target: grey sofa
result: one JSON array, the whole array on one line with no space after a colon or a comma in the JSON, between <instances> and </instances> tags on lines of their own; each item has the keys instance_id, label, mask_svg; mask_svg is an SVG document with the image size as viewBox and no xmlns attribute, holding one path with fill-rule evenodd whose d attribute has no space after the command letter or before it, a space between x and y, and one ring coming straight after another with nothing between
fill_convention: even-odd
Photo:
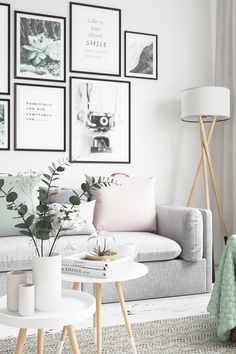
<instances>
[{"instance_id":1,"label":"grey sofa","mask_svg":"<svg viewBox=\"0 0 236 354\"><path fill-rule=\"evenodd\" d=\"M211 292L212 283L212 217L211 212L203 209L157 206L157 234L144 232L115 232L113 233L118 243L137 243L139 250L137 257L137 261L145 263L149 267L149 272L145 277L135 280L123 283L123 287L124 295L126 300L135 300ZM30 244L30 238L22 236L0 237L0 295L4 294L6 290L6 275L7 271L19 269L31 270L31 264L32 256L34 251ZM84 235L75 236L66 236L60 240L57 250L66 255L85 250L88 236ZM113 302L117 300L114 287L108 284L103 287L103 302ZM90 287L84 283L83 291L91 291Z\"/></svg>"}]
</instances>

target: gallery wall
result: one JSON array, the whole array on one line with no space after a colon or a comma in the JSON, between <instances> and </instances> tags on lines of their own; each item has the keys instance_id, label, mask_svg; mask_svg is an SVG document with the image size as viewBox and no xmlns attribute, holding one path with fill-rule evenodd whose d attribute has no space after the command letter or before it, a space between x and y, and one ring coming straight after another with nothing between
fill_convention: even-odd
<instances>
[{"instance_id":1,"label":"gallery wall","mask_svg":"<svg viewBox=\"0 0 236 354\"><path fill-rule=\"evenodd\" d=\"M180 94L183 89L194 86L213 84L214 62L214 0L92 0L84 3L120 8L122 28L122 76L114 79L124 80L123 75L124 70L123 59L123 34L124 30L157 34L159 42L158 47L158 80L130 79L131 85L131 164L114 164L74 163L65 173L60 183L66 186L75 186L82 180L84 172L95 175L105 175L115 172L125 172L131 175L142 176L156 176L156 188L157 202L164 204L185 205L199 157L199 132L195 125L184 123L180 121ZM10 0L11 12L11 151L0 151L0 172L16 172L30 169L37 170L42 170L47 168L48 163L68 154L69 150L69 64L69 2L65 0L50 1L46 0ZM67 52L66 114L67 136L66 153L52 152L30 152L13 150L13 126L14 82L21 83L25 80L14 80L13 75L14 41L13 12L14 10L61 16L67 16ZM195 204L199 204L201 198L197 197ZM43 135L38 138L43 140Z\"/></svg>"}]
</instances>

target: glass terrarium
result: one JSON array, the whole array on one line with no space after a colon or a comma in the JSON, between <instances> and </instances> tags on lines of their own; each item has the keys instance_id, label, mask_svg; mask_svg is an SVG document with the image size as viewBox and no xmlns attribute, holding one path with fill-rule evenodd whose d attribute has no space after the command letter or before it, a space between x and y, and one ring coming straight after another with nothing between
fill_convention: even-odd
<instances>
[{"instance_id":1,"label":"glass terrarium","mask_svg":"<svg viewBox=\"0 0 236 354\"><path fill-rule=\"evenodd\" d=\"M117 253L117 245L114 237L108 232L104 231L102 226L99 226L99 229L92 235L88 238L87 245L87 259L108 259L114 257Z\"/></svg>"}]
</instances>

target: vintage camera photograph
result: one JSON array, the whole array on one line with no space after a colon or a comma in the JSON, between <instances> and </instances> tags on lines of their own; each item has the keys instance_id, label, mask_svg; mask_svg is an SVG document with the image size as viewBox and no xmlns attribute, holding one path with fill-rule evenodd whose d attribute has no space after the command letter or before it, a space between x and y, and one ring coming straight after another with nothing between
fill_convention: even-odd
<instances>
[{"instance_id":1,"label":"vintage camera photograph","mask_svg":"<svg viewBox=\"0 0 236 354\"><path fill-rule=\"evenodd\" d=\"M0 150L9 150L9 126L9 100L0 100Z\"/></svg>"},{"instance_id":2,"label":"vintage camera photograph","mask_svg":"<svg viewBox=\"0 0 236 354\"><path fill-rule=\"evenodd\" d=\"M15 71L16 77L32 79L38 79L54 81L65 81L65 75L65 20L64 18L33 14L16 12L15 16L16 26L16 63Z\"/></svg>"},{"instance_id":3,"label":"vintage camera photograph","mask_svg":"<svg viewBox=\"0 0 236 354\"><path fill-rule=\"evenodd\" d=\"M71 92L71 128L70 156L72 162L105 162L130 163L130 82L119 81L92 79L72 77L70 82Z\"/></svg>"}]
</instances>

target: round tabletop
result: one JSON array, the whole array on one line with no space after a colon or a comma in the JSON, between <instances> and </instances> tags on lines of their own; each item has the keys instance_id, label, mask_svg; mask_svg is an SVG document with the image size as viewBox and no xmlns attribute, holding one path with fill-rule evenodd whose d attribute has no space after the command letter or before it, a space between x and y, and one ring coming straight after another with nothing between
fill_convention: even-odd
<instances>
[{"instance_id":1,"label":"round tabletop","mask_svg":"<svg viewBox=\"0 0 236 354\"><path fill-rule=\"evenodd\" d=\"M145 265L141 263L135 262L125 262L127 263L120 264L116 266L112 269L110 271L109 267L108 274L107 278L103 278L81 275L82 274L62 273L62 280L71 282L86 283L102 283L121 282L130 280L138 278L143 276L147 274L148 272L148 267Z\"/></svg>"},{"instance_id":2,"label":"round tabletop","mask_svg":"<svg viewBox=\"0 0 236 354\"><path fill-rule=\"evenodd\" d=\"M11 312L7 310L6 305L6 296L0 297L0 323L7 326L19 328L61 328L64 326L71 325L76 323L81 322L89 318L94 314L95 310L95 300L93 296L89 294L73 290L63 290L60 308L57 310L46 312L35 311L34 315L27 317L22 317L16 312Z\"/></svg>"}]
</instances>

